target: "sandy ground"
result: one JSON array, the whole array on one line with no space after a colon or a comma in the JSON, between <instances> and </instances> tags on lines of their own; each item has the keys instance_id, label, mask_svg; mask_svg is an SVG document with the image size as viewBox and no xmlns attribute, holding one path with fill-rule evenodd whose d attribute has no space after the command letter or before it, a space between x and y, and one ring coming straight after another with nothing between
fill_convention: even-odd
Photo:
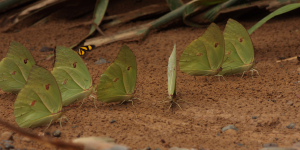
<instances>
[{"instance_id":1,"label":"sandy ground","mask_svg":"<svg viewBox=\"0 0 300 150\"><path fill-rule=\"evenodd\" d=\"M299 128L300 120L299 108L300 104L300 66L294 61L275 63L279 57L292 57L300 54L300 29L299 25L300 19L298 15L285 15L272 20L251 35L255 49L256 68L260 73L252 77L249 73L241 79L241 75L226 76L226 81L219 81L217 77L194 77L181 72L178 67L177 92L184 101L179 102L182 108L174 107L168 111L169 103L162 103L167 97L167 61L175 42L177 46L178 59L187 45L192 41L202 35L206 28L196 28L184 26L167 28L150 34L144 41L127 41L118 42L99 47L82 58L86 63L92 75L96 87L100 76L111 63L98 65L94 63L101 58L113 62L123 44L128 45L134 52L137 58L138 68L138 78L135 97L140 99L134 101L134 106L129 103L121 105L115 104L106 104L96 101L97 109L94 106L92 98L86 99L81 108L76 105L64 114L68 119L61 128L58 123L54 123L46 131L44 127L25 130L38 134L42 132L51 133L58 129L63 133L59 139L68 140L80 137L93 136L104 136L116 139L117 143L126 145L134 149L142 149L147 147L165 149L176 146L180 147L204 149L261 149L265 143L273 143L286 147L298 142L300 138ZM57 19L37 26L25 28L16 33L0 33L0 59L6 56L11 41L18 41L28 47L39 65L51 70L53 66L53 59L46 61L46 57L54 52L41 52L40 49L45 46L54 47L58 45L71 46L89 31L89 27L75 26L89 19L68 21L70 20ZM0 91L0 118L17 126L13 112L16 95ZM16 148L39 149L54 149L37 142L29 140L18 134L13 134L13 140ZM255 20L237 19L248 29L260 19ZM222 133L221 129L228 125L235 125L239 130L230 130ZM292 123L297 124L293 130L285 127ZM140 23L140 22L125 24L126 28ZM223 29L226 22L216 23ZM0 126L0 132L10 131Z\"/></svg>"}]
</instances>

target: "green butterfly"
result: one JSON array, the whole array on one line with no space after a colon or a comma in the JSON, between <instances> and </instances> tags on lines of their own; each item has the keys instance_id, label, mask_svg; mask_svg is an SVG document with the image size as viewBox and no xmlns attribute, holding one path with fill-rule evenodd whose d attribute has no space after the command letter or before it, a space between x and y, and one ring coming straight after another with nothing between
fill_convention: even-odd
<instances>
[{"instance_id":1,"label":"green butterfly","mask_svg":"<svg viewBox=\"0 0 300 150\"><path fill-rule=\"evenodd\" d=\"M221 67L222 65L225 53L225 44L224 40L223 35L220 29L216 24L212 23L201 37L195 40L190 44L187 47L184 51L180 59L180 69L184 72L194 76L202 76L217 75L222 69Z\"/></svg>"},{"instance_id":2,"label":"green butterfly","mask_svg":"<svg viewBox=\"0 0 300 150\"><path fill-rule=\"evenodd\" d=\"M238 22L232 19L229 19L227 23L224 31L225 47L226 54L223 65L222 66L223 70L218 74L221 75L228 75L240 73L243 73L252 69L253 69L254 65L255 65L254 60L254 48L250 37L246 29ZM258 72L254 68L253 72L254 71Z\"/></svg>"},{"instance_id":3,"label":"green butterfly","mask_svg":"<svg viewBox=\"0 0 300 150\"><path fill-rule=\"evenodd\" d=\"M57 83L53 75L47 70L43 68L35 65L29 75L28 80L25 86L21 90L18 95L14 105L15 106L14 113L18 125L23 128L35 127L48 124L56 120L62 116L62 100L60 91Z\"/></svg>"},{"instance_id":4,"label":"green butterfly","mask_svg":"<svg viewBox=\"0 0 300 150\"><path fill-rule=\"evenodd\" d=\"M25 47L21 44L17 42L12 42L8 53L6 57L0 62L0 87L3 91L8 92L12 92L16 93L20 91L26 83L29 74L31 69L36 63L33 57L27 48Z\"/></svg>"},{"instance_id":5,"label":"green butterfly","mask_svg":"<svg viewBox=\"0 0 300 150\"><path fill-rule=\"evenodd\" d=\"M175 99L176 95L176 46L175 44L172 52L169 58L168 67L168 93L169 97L171 100Z\"/></svg>"},{"instance_id":6,"label":"green butterfly","mask_svg":"<svg viewBox=\"0 0 300 150\"><path fill-rule=\"evenodd\" d=\"M77 53L70 48L64 47L57 47L56 50L56 59L54 67L52 73L54 76L57 82L61 92L62 96L63 106L66 106L76 101L81 100L85 98L91 94L93 90L92 85L92 79L89 71L84 62Z\"/></svg>"},{"instance_id":7,"label":"green butterfly","mask_svg":"<svg viewBox=\"0 0 300 150\"><path fill-rule=\"evenodd\" d=\"M98 94L98 99L103 102L111 102L124 101L129 100L133 98L133 94L135 90L137 77L137 68L136 57L132 51L128 46L123 46L117 57L117 58L113 64L111 64L101 77L100 80L100 84L98 85L97 96Z\"/></svg>"}]
</instances>

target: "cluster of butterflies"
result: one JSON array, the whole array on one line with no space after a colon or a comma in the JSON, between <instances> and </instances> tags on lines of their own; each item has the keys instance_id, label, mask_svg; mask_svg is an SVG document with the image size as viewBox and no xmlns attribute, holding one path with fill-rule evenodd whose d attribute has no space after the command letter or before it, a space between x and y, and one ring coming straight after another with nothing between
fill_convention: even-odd
<instances>
[{"instance_id":1,"label":"cluster of butterflies","mask_svg":"<svg viewBox=\"0 0 300 150\"><path fill-rule=\"evenodd\" d=\"M12 42L8 54L0 63L0 88L4 91L18 93L14 106L14 115L19 126L24 128L31 127L35 127L51 123L61 117L63 112L62 108L87 97L94 91L91 76L84 62L76 52L69 48L65 47L56 47L56 58L54 67L51 72L37 65L28 49L21 44L16 42ZM224 37L218 26L212 23L201 37L192 42L184 51L179 62L181 70L191 75L222 75L240 73L253 69L254 63L254 49L249 35L245 28L236 21L230 19L227 24L224 33ZM124 101L132 99L135 90L137 77L137 68L136 57L129 47L123 45L116 59L101 76L99 85L97 87L97 99L103 102L113 102ZM176 46L175 44L169 60L168 67L168 94L171 101L176 103Z\"/></svg>"},{"instance_id":2,"label":"cluster of butterflies","mask_svg":"<svg viewBox=\"0 0 300 150\"><path fill-rule=\"evenodd\" d=\"M63 113L62 108L87 97L95 90L92 84L92 78L88 69L84 62L77 53L70 48L60 46L56 48L56 58L54 67L51 72L37 65L29 50L21 44L16 42L12 42L8 54L0 63L0 87L3 91L8 92L18 93L14 106L14 114L18 125L24 128L41 126L44 125L49 124L61 117ZM97 90L97 99L103 102L112 102L128 100L132 98L134 93L137 76L137 70L136 57L128 46L123 46L118 55L118 57L102 75Z\"/></svg>"},{"instance_id":3,"label":"cluster of butterflies","mask_svg":"<svg viewBox=\"0 0 300 150\"><path fill-rule=\"evenodd\" d=\"M199 38L195 40L186 48L181 57L180 62L180 69L184 72L195 76L199 75L204 76L215 75L219 76L243 73L243 74L248 71L254 71L258 72L253 68L255 64L254 59L254 48L250 37L246 29L239 23L233 19L229 19L226 25L225 29L223 33L217 25L213 23L209 26L205 33Z\"/></svg>"}]
</instances>

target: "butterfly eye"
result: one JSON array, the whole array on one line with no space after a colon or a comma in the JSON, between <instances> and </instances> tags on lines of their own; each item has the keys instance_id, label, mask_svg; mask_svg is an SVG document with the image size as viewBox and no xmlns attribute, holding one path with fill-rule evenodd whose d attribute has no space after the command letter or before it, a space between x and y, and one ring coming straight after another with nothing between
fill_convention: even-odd
<instances>
[{"instance_id":1,"label":"butterfly eye","mask_svg":"<svg viewBox=\"0 0 300 150\"><path fill-rule=\"evenodd\" d=\"M35 100L31 102L31 106L34 106L35 105L37 101Z\"/></svg>"},{"instance_id":2,"label":"butterfly eye","mask_svg":"<svg viewBox=\"0 0 300 150\"><path fill-rule=\"evenodd\" d=\"M130 65L127 69L128 71L131 70L131 66Z\"/></svg>"},{"instance_id":3,"label":"butterfly eye","mask_svg":"<svg viewBox=\"0 0 300 150\"><path fill-rule=\"evenodd\" d=\"M74 68L78 67L77 66L77 62L74 62L73 65Z\"/></svg>"},{"instance_id":4,"label":"butterfly eye","mask_svg":"<svg viewBox=\"0 0 300 150\"><path fill-rule=\"evenodd\" d=\"M243 42L244 40L245 39L241 38L240 37L239 42Z\"/></svg>"},{"instance_id":5,"label":"butterfly eye","mask_svg":"<svg viewBox=\"0 0 300 150\"><path fill-rule=\"evenodd\" d=\"M48 84L45 86L46 90L49 90L50 86L50 84Z\"/></svg>"},{"instance_id":6,"label":"butterfly eye","mask_svg":"<svg viewBox=\"0 0 300 150\"><path fill-rule=\"evenodd\" d=\"M215 43L214 48L215 46L215 48L219 46L219 43Z\"/></svg>"},{"instance_id":7,"label":"butterfly eye","mask_svg":"<svg viewBox=\"0 0 300 150\"><path fill-rule=\"evenodd\" d=\"M24 64L27 64L28 60L27 58L25 59L24 60Z\"/></svg>"}]
</instances>

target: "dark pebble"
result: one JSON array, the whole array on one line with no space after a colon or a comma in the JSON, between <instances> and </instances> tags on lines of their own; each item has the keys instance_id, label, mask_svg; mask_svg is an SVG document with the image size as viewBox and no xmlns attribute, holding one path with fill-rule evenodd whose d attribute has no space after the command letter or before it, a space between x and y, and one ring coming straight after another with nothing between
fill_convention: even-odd
<instances>
[{"instance_id":1,"label":"dark pebble","mask_svg":"<svg viewBox=\"0 0 300 150\"><path fill-rule=\"evenodd\" d=\"M101 58L94 63L98 65L107 63L109 62L105 59Z\"/></svg>"},{"instance_id":2,"label":"dark pebble","mask_svg":"<svg viewBox=\"0 0 300 150\"><path fill-rule=\"evenodd\" d=\"M147 147L146 150L151 150L151 147Z\"/></svg>"},{"instance_id":3,"label":"dark pebble","mask_svg":"<svg viewBox=\"0 0 300 150\"><path fill-rule=\"evenodd\" d=\"M52 135L55 137L60 137L61 135L61 131L59 130L55 130Z\"/></svg>"},{"instance_id":4,"label":"dark pebble","mask_svg":"<svg viewBox=\"0 0 300 150\"><path fill-rule=\"evenodd\" d=\"M162 150L160 148L156 148L155 150Z\"/></svg>"},{"instance_id":5,"label":"dark pebble","mask_svg":"<svg viewBox=\"0 0 300 150\"><path fill-rule=\"evenodd\" d=\"M114 123L118 121L115 120L113 120L109 123Z\"/></svg>"},{"instance_id":6,"label":"dark pebble","mask_svg":"<svg viewBox=\"0 0 300 150\"><path fill-rule=\"evenodd\" d=\"M13 149L14 147L14 146L8 143L5 143L4 146L5 149Z\"/></svg>"},{"instance_id":7,"label":"dark pebble","mask_svg":"<svg viewBox=\"0 0 300 150\"><path fill-rule=\"evenodd\" d=\"M47 52L54 51L54 48L44 46L45 47L43 47L39 50L42 52Z\"/></svg>"},{"instance_id":8,"label":"dark pebble","mask_svg":"<svg viewBox=\"0 0 300 150\"><path fill-rule=\"evenodd\" d=\"M292 123L287 126L285 126L289 129L294 129L296 125L295 123Z\"/></svg>"},{"instance_id":9,"label":"dark pebble","mask_svg":"<svg viewBox=\"0 0 300 150\"><path fill-rule=\"evenodd\" d=\"M245 145L241 143L237 143L238 146L243 146Z\"/></svg>"},{"instance_id":10,"label":"dark pebble","mask_svg":"<svg viewBox=\"0 0 300 150\"><path fill-rule=\"evenodd\" d=\"M259 117L257 116L252 116L252 119L257 119Z\"/></svg>"},{"instance_id":11,"label":"dark pebble","mask_svg":"<svg viewBox=\"0 0 300 150\"><path fill-rule=\"evenodd\" d=\"M222 128L222 132L224 132L230 129L232 129L238 131L239 129L233 125L229 125L227 126Z\"/></svg>"},{"instance_id":12,"label":"dark pebble","mask_svg":"<svg viewBox=\"0 0 300 150\"><path fill-rule=\"evenodd\" d=\"M265 143L267 144L263 144L263 147L267 148L268 147L278 147L278 144L276 143Z\"/></svg>"}]
</instances>

